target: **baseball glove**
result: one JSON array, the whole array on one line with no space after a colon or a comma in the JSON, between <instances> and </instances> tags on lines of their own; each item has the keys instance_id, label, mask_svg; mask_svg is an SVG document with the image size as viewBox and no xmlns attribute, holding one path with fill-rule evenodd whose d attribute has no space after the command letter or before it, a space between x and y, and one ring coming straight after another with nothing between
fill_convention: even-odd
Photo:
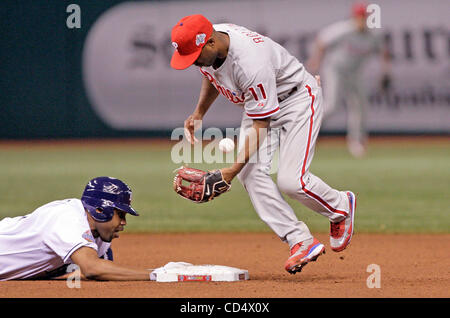
<instances>
[{"instance_id":1,"label":"baseball glove","mask_svg":"<svg viewBox=\"0 0 450 318\"><path fill-rule=\"evenodd\" d=\"M216 170L211 172L207 172L202 170L182 166L182 167L176 170L177 172L174 178L174 182L173 184L175 192L185 198L197 203L202 203L207 202L230 190L231 185L224 180L220 170ZM187 186L183 185L183 180L189 183Z\"/></svg>"}]
</instances>

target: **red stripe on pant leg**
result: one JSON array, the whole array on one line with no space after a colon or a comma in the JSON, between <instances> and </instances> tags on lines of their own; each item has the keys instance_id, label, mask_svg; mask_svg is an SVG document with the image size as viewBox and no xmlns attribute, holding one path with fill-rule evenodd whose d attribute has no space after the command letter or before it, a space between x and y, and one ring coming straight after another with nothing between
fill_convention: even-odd
<instances>
[{"instance_id":1,"label":"red stripe on pant leg","mask_svg":"<svg viewBox=\"0 0 450 318\"><path fill-rule=\"evenodd\" d=\"M311 192L305 188L303 188L303 191L310 196L314 198L327 208L329 210L334 213L340 214L346 216L349 214L347 212L338 210L333 208L328 204L321 198L317 195Z\"/></svg>"},{"instance_id":2,"label":"red stripe on pant leg","mask_svg":"<svg viewBox=\"0 0 450 318\"><path fill-rule=\"evenodd\" d=\"M310 145L312 132L313 123L314 109L314 104L315 96L311 94L311 89L307 84L306 86L309 94L312 99L310 108L311 108L312 113L310 119L310 124L308 136L307 146L304 160L300 180L301 180L302 188L304 188L305 184L303 180L303 176L305 172L306 163L308 158Z\"/></svg>"},{"instance_id":3,"label":"red stripe on pant leg","mask_svg":"<svg viewBox=\"0 0 450 318\"><path fill-rule=\"evenodd\" d=\"M338 210L332 207L324 200L320 197L309 190L305 188L305 184L303 180L303 175L305 174L306 164L309 153L310 146L312 133L313 123L313 117L315 113L314 109L314 105L315 97L312 93L310 85L306 85L309 95L312 99L310 108L312 113L310 119L310 124L308 136L307 146L305 156L303 163L300 181L301 181L302 188L305 193L315 199L329 210L334 213L346 215L348 214L347 212Z\"/></svg>"}]
</instances>

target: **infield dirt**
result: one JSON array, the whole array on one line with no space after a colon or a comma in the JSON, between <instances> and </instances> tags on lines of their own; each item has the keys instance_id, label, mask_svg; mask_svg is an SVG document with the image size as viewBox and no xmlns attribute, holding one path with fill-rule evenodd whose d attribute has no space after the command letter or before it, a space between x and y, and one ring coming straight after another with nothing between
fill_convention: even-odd
<instances>
[{"instance_id":1,"label":"infield dirt","mask_svg":"<svg viewBox=\"0 0 450 318\"><path fill-rule=\"evenodd\" d=\"M308 264L301 273L291 275L284 271L284 263L288 256L288 247L273 234L269 233L188 233L184 234L124 234L113 242L115 262L121 265L136 268L156 268L172 261L183 261L198 265L203 264L225 265L249 270L250 280L224 283L220 282L194 282L172 283L142 282L107 282L81 281L81 288L68 288L65 281L16 281L0 282L0 297L15 298L70 298L74 297L119 298L348 298L448 298L450 294L450 256L450 234L425 234L421 235L405 234L355 234L349 247L341 253L334 253L329 247L328 234L320 234L316 236L326 247L326 254L321 256L316 262ZM375 273L372 269L369 273L371 263L379 266L379 288L369 288L367 283Z\"/></svg>"}]
</instances>

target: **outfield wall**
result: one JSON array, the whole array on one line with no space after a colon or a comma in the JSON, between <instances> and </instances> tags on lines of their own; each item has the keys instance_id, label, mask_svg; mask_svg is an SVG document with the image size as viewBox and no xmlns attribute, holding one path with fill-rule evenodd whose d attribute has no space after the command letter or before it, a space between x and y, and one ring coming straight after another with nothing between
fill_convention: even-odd
<instances>
[{"instance_id":1,"label":"outfield wall","mask_svg":"<svg viewBox=\"0 0 450 318\"><path fill-rule=\"evenodd\" d=\"M45 0L18 2L7 0L1 2L0 55L2 63L0 69L0 138L115 137L165 135L174 128L180 127L188 114L192 111L197 99L201 75L194 67L182 72L171 70L169 63L173 49L170 43L170 28L184 15L199 13L206 15L213 23L226 21L246 26L270 37L282 44L301 61L305 61L311 53L314 37L319 30L329 24L349 16L350 1L321 1L291 0L269 1L139 1L129 2L108 0L104 1L60 1L49 4ZM375 3L381 8L381 29L376 30L385 41L393 58L393 87L389 95L381 95L377 89L379 74L379 58L371 60L364 75L370 102L369 126L371 133L450 133L450 127L450 41L450 22L447 17L448 5L445 1L404 0L400 1L379 0ZM241 110L220 97L204 121L204 127L235 127L239 125ZM322 133L342 133L346 127L345 109L342 103L342 112L324 124ZM69 29L66 24L69 14L65 10L71 2L79 5L81 12L81 28Z\"/></svg>"}]
</instances>

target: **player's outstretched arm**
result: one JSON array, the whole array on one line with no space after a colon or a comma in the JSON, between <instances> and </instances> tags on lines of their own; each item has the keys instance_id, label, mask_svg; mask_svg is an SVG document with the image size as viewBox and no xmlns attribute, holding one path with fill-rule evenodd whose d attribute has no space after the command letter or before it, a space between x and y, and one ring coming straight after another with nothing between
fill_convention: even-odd
<instances>
[{"instance_id":1,"label":"player's outstretched arm","mask_svg":"<svg viewBox=\"0 0 450 318\"><path fill-rule=\"evenodd\" d=\"M257 119L253 120L252 128L247 133L245 140L244 148L238 153L236 161L231 167L221 169L222 174L223 178L226 182L231 183L231 180L242 170L245 165L249 160L257 151L267 135L267 130L269 126L270 122L270 116L269 118Z\"/></svg>"},{"instance_id":2,"label":"player's outstretched arm","mask_svg":"<svg viewBox=\"0 0 450 318\"><path fill-rule=\"evenodd\" d=\"M203 117L208 110L209 108L218 96L219 92L217 90L209 80L205 77L203 77L202 82L199 98L195 112L202 116Z\"/></svg>"},{"instance_id":3,"label":"player's outstretched arm","mask_svg":"<svg viewBox=\"0 0 450 318\"><path fill-rule=\"evenodd\" d=\"M198 127L207 111L218 96L218 92L214 86L210 82L206 77L203 77L202 83L198 102L196 108L192 114L185 120L184 124L184 128L186 137L191 144L198 141L194 136L194 131L200 127Z\"/></svg>"},{"instance_id":4,"label":"player's outstretched arm","mask_svg":"<svg viewBox=\"0 0 450 318\"><path fill-rule=\"evenodd\" d=\"M133 281L150 280L150 271L146 270L131 269L117 265L110 261L98 258L97 253L95 250L89 247L82 247L75 251L71 256L72 261L80 267L81 273L86 279L112 281Z\"/></svg>"}]
</instances>

